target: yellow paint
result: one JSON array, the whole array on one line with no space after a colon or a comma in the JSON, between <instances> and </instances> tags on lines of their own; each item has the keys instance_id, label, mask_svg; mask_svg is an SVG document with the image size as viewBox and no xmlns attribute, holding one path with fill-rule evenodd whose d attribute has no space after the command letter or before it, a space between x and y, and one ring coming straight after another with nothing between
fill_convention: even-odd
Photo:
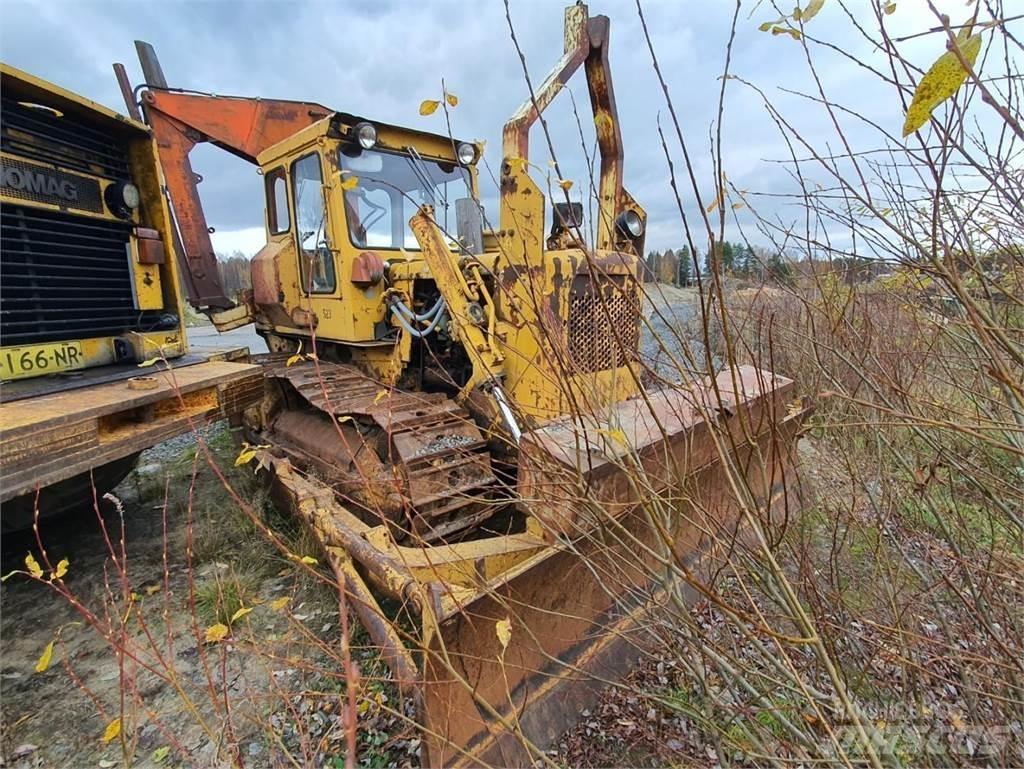
<instances>
[{"instance_id":1,"label":"yellow paint","mask_svg":"<svg viewBox=\"0 0 1024 769\"><path fill-rule=\"evenodd\" d=\"M102 130L114 141L123 142L129 158L129 180L139 188L141 204L130 220L121 219L104 207L101 213L16 197L0 190L0 200L6 205L15 205L52 212L65 212L67 216L144 226L159 231L164 244L166 259L163 265L140 265L137 259L137 240L133 231L124 263L134 283L134 293L139 310L162 310L179 318L178 326L170 331L149 333L126 332L119 337L127 344L128 358L115 355L115 337L91 337L87 339L69 339L29 348L0 348L0 378L5 380L50 373L54 370L71 370L127 361L140 362L155 355L171 358L185 354L184 293L173 252L173 230L166 200L162 192L163 179L157 159L155 144L147 127L57 86L6 65L0 65L5 97L45 105ZM3 152L3 158L62 171L97 182L102 192L113 181L82 170L42 163L14 152ZM48 348L39 361L47 360L47 367L28 369L20 363L25 349L33 349L32 356L39 356L41 348ZM83 282L81 291L88 294L88 285ZM69 357L78 353L72 364Z\"/></svg>"},{"instance_id":2,"label":"yellow paint","mask_svg":"<svg viewBox=\"0 0 1024 769\"><path fill-rule=\"evenodd\" d=\"M171 359L181 356L184 351L183 337L177 329L163 332L134 333L121 338L129 352L129 357L118 357L114 337L103 337L27 346L0 348L0 378L4 381L43 375L69 370L78 370L117 363L139 363L152 358L164 358ZM41 365L45 359L46 365Z\"/></svg>"},{"instance_id":3,"label":"yellow paint","mask_svg":"<svg viewBox=\"0 0 1024 769\"><path fill-rule=\"evenodd\" d=\"M10 380L79 369L85 367L85 357L82 343L78 341L15 347L5 347L0 352L0 380Z\"/></svg>"},{"instance_id":4,"label":"yellow paint","mask_svg":"<svg viewBox=\"0 0 1024 769\"><path fill-rule=\"evenodd\" d=\"M434 286L446 300L451 329L472 362L472 376L459 395L464 400L474 388L501 380L510 398L529 422L539 423L576 410L598 412L638 391L638 379L629 367L583 373L567 364L568 325L573 283L581 277L599 284L610 275L639 296L636 257L607 249L588 253L577 247L558 250L545 250L545 197L528 173L529 165L522 158L509 158L502 169L502 192L499 230L485 240L490 250L473 260L459 256L427 210L409 221L420 249L379 250L377 254L388 262L387 281L368 287L355 285L350 279L354 262L365 249L353 246L349 236L344 192L352 177L338 171L337 154L346 141L334 118L325 118L266 150L257 158L265 175L282 170L286 181L291 231L268 235L269 246L260 256L264 285L256 323L309 348L312 335L328 354L338 353L383 381L396 383L411 358L411 338L398 330L387 305L391 293L409 302L424 281ZM312 154L319 160L325 206L324 238L332 260L336 286L331 293L310 292L301 284L292 173L294 163ZM376 123L379 148L408 154L410 146L425 158L454 162L454 149L450 138ZM477 189L476 168L470 168L471 189ZM622 190L622 197L642 214Z\"/></svg>"},{"instance_id":5,"label":"yellow paint","mask_svg":"<svg viewBox=\"0 0 1024 769\"><path fill-rule=\"evenodd\" d=\"M132 274L137 307L140 310L158 310L164 308L164 302L160 270L162 265L139 264L137 241L133 239L130 245L131 255Z\"/></svg>"}]
</instances>

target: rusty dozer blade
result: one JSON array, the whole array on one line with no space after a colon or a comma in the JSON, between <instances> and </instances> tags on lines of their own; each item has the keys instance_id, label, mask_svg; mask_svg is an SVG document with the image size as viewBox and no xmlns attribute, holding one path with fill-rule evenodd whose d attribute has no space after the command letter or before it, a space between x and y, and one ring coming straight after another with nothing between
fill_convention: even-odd
<instances>
[{"instance_id":1,"label":"rusty dozer blade","mask_svg":"<svg viewBox=\"0 0 1024 769\"><path fill-rule=\"evenodd\" d=\"M340 504L331 491L304 477L283 458L270 458L279 493L316 531L356 612L391 668L400 689L415 700L423 733L424 766L528 766L592 705L603 687L621 678L654 641L647 628L658 610L682 611L733 549L759 543L759 531L790 498L796 438L806 410L795 403L793 382L747 366L721 373L713 383L650 393L619 404L601 418L558 420L522 435L517 503L522 525L518 532L421 547L397 544L386 526L369 526ZM381 609L374 594L398 600L419 619L419 638L404 637Z\"/></svg>"}]
</instances>

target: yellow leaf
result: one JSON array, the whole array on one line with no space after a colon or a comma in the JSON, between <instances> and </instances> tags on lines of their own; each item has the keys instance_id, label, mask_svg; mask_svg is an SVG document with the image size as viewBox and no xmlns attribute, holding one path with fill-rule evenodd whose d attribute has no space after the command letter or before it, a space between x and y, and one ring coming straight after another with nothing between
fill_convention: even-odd
<instances>
[{"instance_id":1,"label":"yellow leaf","mask_svg":"<svg viewBox=\"0 0 1024 769\"><path fill-rule=\"evenodd\" d=\"M758 29L762 32L766 32L770 30L773 26L773 22L765 22L760 25Z\"/></svg>"},{"instance_id":2,"label":"yellow leaf","mask_svg":"<svg viewBox=\"0 0 1024 769\"><path fill-rule=\"evenodd\" d=\"M144 361L138 364L138 367L143 368L152 366L158 362L160 358L155 357Z\"/></svg>"},{"instance_id":3,"label":"yellow leaf","mask_svg":"<svg viewBox=\"0 0 1024 769\"><path fill-rule=\"evenodd\" d=\"M151 596L155 594L161 590L161 584L155 584L145 588L145 593L147 596Z\"/></svg>"},{"instance_id":4,"label":"yellow leaf","mask_svg":"<svg viewBox=\"0 0 1024 769\"><path fill-rule=\"evenodd\" d=\"M152 756L153 761L158 764L163 762L169 754L169 746L164 745L154 750Z\"/></svg>"},{"instance_id":5,"label":"yellow leaf","mask_svg":"<svg viewBox=\"0 0 1024 769\"><path fill-rule=\"evenodd\" d=\"M884 6L883 10L886 15L890 15L895 12L897 7L895 2L890 2Z\"/></svg>"},{"instance_id":6,"label":"yellow leaf","mask_svg":"<svg viewBox=\"0 0 1024 769\"><path fill-rule=\"evenodd\" d=\"M274 600L270 604L271 609L275 611L279 611L283 609L289 603L290 599L287 595Z\"/></svg>"},{"instance_id":7,"label":"yellow leaf","mask_svg":"<svg viewBox=\"0 0 1024 769\"><path fill-rule=\"evenodd\" d=\"M597 432L607 438L612 442L628 448L628 440L624 431L621 429L615 428L617 429L598 429Z\"/></svg>"},{"instance_id":8,"label":"yellow leaf","mask_svg":"<svg viewBox=\"0 0 1024 769\"><path fill-rule=\"evenodd\" d=\"M290 367L295 364L301 361L304 357L300 354L296 354L289 357L286 362L286 367Z\"/></svg>"},{"instance_id":9,"label":"yellow leaf","mask_svg":"<svg viewBox=\"0 0 1024 769\"><path fill-rule=\"evenodd\" d=\"M336 417L339 423L351 422L355 422L354 418L349 415L344 415Z\"/></svg>"},{"instance_id":10,"label":"yellow leaf","mask_svg":"<svg viewBox=\"0 0 1024 769\"><path fill-rule=\"evenodd\" d=\"M301 557L300 561L304 564L314 565L318 563L317 559L307 555Z\"/></svg>"},{"instance_id":11,"label":"yellow leaf","mask_svg":"<svg viewBox=\"0 0 1024 769\"><path fill-rule=\"evenodd\" d=\"M51 579L62 579L67 573L69 565L69 560L65 558L58 562L58 564L52 575Z\"/></svg>"},{"instance_id":12,"label":"yellow leaf","mask_svg":"<svg viewBox=\"0 0 1024 769\"><path fill-rule=\"evenodd\" d=\"M563 180L559 180L558 184L564 191L569 191L573 185L573 181L569 180Z\"/></svg>"},{"instance_id":13,"label":"yellow leaf","mask_svg":"<svg viewBox=\"0 0 1024 769\"><path fill-rule=\"evenodd\" d=\"M252 607L241 607L233 614L230 620L230 624L232 624L238 620L245 616L252 611Z\"/></svg>"},{"instance_id":14,"label":"yellow leaf","mask_svg":"<svg viewBox=\"0 0 1024 769\"><path fill-rule=\"evenodd\" d=\"M457 96L450 93L446 93L445 96L447 103L452 107L456 107L459 101Z\"/></svg>"},{"instance_id":15,"label":"yellow leaf","mask_svg":"<svg viewBox=\"0 0 1024 769\"><path fill-rule=\"evenodd\" d=\"M120 717L111 721L106 727L101 740L106 744L117 738L121 732L121 720Z\"/></svg>"},{"instance_id":16,"label":"yellow leaf","mask_svg":"<svg viewBox=\"0 0 1024 769\"><path fill-rule=\"evenodd\" d=\"M737 210L743 208L746 204L742 202L737 202L732 204L732 208L733 210Z\"/></svg>"},{"instance_id":17,"label":"yellow leaf","mask_svg":"<svg viewBox=\"0 0 1024 769\"><path fill-rule=\"evenodd\" d=\"M613 127L613 122L610 116L603 112L599 112L594 118L595 125L598 130L611 130Z\"/></svg>"},{"instance_id":18,"label":"yellow leaf","mask_svg":"<svg viewBox=\"0 0 1024 769\"><path fill-rule=\"evenodd\" d=\"M506 649L511 638L511 621L507 616L505 619L497 621L495 627L496 634L503 650Z\"/></svg>"},{"instance_id":19,"label":"yellow leaf","mask_svg":"<svg viewBox=\"0 0 1024 769\"><path fill-rule=\"evenodd\" d=\"M787 31L790 36L795 40L799 41L802 36L800 31L795 29L790 28Z\"/></svg>"},{"instance_id":20,"label":"yellow leaf","mask_svg":"<svg viewBox=\"0 0 1024 769\"><path fill-rule=\"evenodd\" d=\"M49 668L52 658L54 646L54 642L50 641L47 645L38 660L35 666L35 672L39 673L43 673Z\"/></svg>"},{"instance_id":21,"label":"yellow leaf","mask_svg":"<svg viewBox=\"0 0 1024 769\"><path fill-rule=\"evenodd\" d=\"M205 632L205 642L210 643L218 642L224 639L229 634L229 628L225 625L221 623L217 623L207 628Z\"/></svg>"},{"instance_id":22,"label":"yellow leaf","mask_svg":"<svg viewBox=\"0 0 1024 769\"><path fill-rule=\"evenodd\" d=\"M370 706L370 701L365 699L360 701L357 707L357 711L359 715L363 715L369 710Z\"/></svg>"},{"instance_id":23,"label":"yellow leaf","mask_svg":"<svg viewBox=\"0 0 1024 769\"><path fill-rule=\"evenodd\" d=\"M966 79L968 74L961 64L954 51L948 50L936 60L917 86L903 126L903 136L905 137L921 128L930 118L934 110L941 104L955 94ZM980 34L967 37L961 33L957 38L957 45L963 58L973 67L981 48L982 41Z\"/></svg>"},{"instance_id":24,"label":"yellow leaf","mask_svg":"<svg viewBox=\"0 0 1024 769\"><path fill-rule=\"evenodd\" d=\"M34 557L30 552L25 559L26 566L31 576L38 578L42 577L43 571Z\"/></svg>"},{"instance_id":25,"label":"yellow leaf","mask_svg":"<svg viewBox=\"0 0 1024 769\"><path fill-rule=\"evenodd\" d=\"M376 404L388 395L388 390L380 390L376 395L374 400L374 404Z\"/></svg>"},{"instance_id":26,"label":"yellow leaf","mask_svg":"<svg viewBox=\"0 0 1024 769\"><path fill-rule=\"evenodd\" d=\"M440 104L439 100L429 100L429 99L421 102L419 109L419 114L422 116L428 116L432 114L436 111Z\"/></svg>"},{"instance_id":27,"label":"yellow leaf","mask_svg":"<svg viewBox=\"0 0 1024 769\"><path fill-rule=\"evenodd\" d=\"M803 10L799 13L799 19L805 23L815 16L820 11L824 4L825 0L811 0Z\"/></svg>"},{"instance_id":28,"label":"yellow leaf","mask_svg":"<svg viewBox=\"0 0 1024 769\"><path fill-rule=\"evenodd\" d=\"M724 189L720 189L718 194L714 200L706 207L706 213L712 213L722 204L724 195Z\"/></svg>"},{"instance_id":29,"label":"yellow leaf","mask_svg":"<svg viewBox=\"0 0 1024 769\"><path fill-rule=\"evenodd\" d=\"M349 177L341 181L340 185L343 190L351 190L357 187L359 179L355 176L349 176Z\"/></svg>"},{"instance_id":30,"label":"yellow leaf","mask_svg":"<svg viewBox=\"0 0 1024 769\"><path fill-rule=\"evenodd\" d=\"M247 464L255 458L256 454L256 450L252 448L247 447L242 449L242 450L234 462L234 466L238 467Z\"/></svg>"}]
</instances>

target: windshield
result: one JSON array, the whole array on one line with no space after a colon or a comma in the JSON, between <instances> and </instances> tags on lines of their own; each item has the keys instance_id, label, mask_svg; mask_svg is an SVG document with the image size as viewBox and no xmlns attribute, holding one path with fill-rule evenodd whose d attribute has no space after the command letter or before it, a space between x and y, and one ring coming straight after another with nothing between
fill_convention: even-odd
<instances>
[{"instance_id":1,"label":"windshield","mask_svg":"<svg viewBox=\"0 0 1024 769\"><path fill-rule=\"evenodd\" d=\"M436 220L444 232L454 239L456 230L455 200L472 197L468 186L469 172L455 163L432 160L409 154L400 154L347 147L339 152L340 167L358 179L356 186L345 192L346 216L350 238L354 246L387 249L419 249L418 244L407 223L422 204L433 204Z\"/></svg>"}]
</instances>

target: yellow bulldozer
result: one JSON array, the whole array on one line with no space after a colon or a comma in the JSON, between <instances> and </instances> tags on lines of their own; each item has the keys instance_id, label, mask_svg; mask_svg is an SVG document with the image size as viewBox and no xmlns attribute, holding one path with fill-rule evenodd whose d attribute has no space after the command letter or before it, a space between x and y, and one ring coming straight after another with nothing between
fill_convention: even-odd
<instances>
[{"instance_id":1,"label":"yellow bulldozer","mask_svg":"<svg viewBox=\"0 0 1024 769\"><path fill-rule=\"evenodd\" d=\"M136 42L145 82L133 89L123 66L114 65L128 105L153 130L180 239L178 254L192 303L224 331L251 323L266 341L264 399L245 413L246 436L271 478L276 499L314 530L343 593L388 664L400 690L416 703L425 765L526 765L537 758L597 695L602 685L627 671L643 647L643 616L666 592L649 567L666 554L693 569L742 523L744 508L768 509L781 495L801 412L792 408L793 382L754 368L730 368L703 381L656 389L644 386L639 358L643 295L639 271L647 214L623 187L623 149L608 60L609 20L578 4L565 10L565 52L551 74L504 126L498 222L490 226L478 202L480 143L403 128L311 103L216 95L169 87L152 46ZM259 166L265 191L267 244L252 258L252 291L233 303L222 290L189 151L205 141ZM580 66L586 72L600 156L594 243L587 243L580 202L554 201L547 232L547 198L530 174L529 129ZM723 461L745 469L745 497L724 481ZM712 502L701 525L686 499L701 493ZM652 518L651 501L673 500L668 516Z\"/></svg>"}]
</instances>

